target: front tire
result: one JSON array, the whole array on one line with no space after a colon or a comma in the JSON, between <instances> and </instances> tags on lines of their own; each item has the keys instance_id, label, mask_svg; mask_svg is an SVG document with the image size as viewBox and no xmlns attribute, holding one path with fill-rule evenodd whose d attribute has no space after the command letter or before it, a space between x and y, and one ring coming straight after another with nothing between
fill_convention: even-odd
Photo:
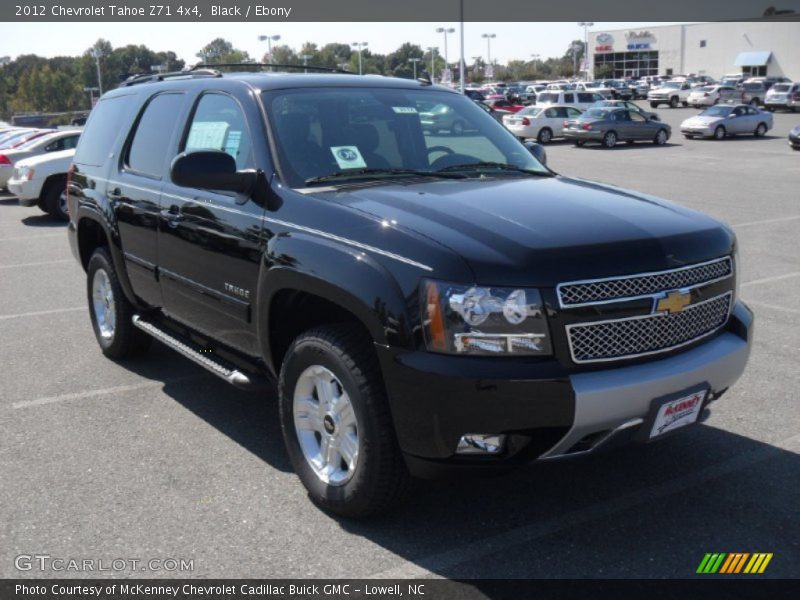
<instances>
[{"instance_id":1,"label":"front tire","mask_svg":"<svg viewBox=\"0 0 800 600\"><path fill-rule=\"evenodd\" d=\"M679 104L679 100L678 96L672 96L669 102L669 106L672 108L677 108Z\"/></svg>"},{"instance_id":2,"label":"front tire","mask_svg":"<svg viewBox=\"0 0 800 600\"><path fill-rule=\"evenodd\" d=\"M150 346L152 341L151 337L133 325L132 318L136 311L123 292L110 255L107 248L101 247L94 252L89 261L87 269L87 292L91 321L96 338L104 355L110 358L120 359L134 356L144 353Z\"/></svg>"},{"instance_id":3,"label":"front tire","mask_svg":"<svg viewBox=\"0 0 800 600\"><path fill-rule=\"evenodd\" d=\"M766 134L767 130L767 128L766 124L762 122L763 123L759 123L754 132L755 137L762 137Z\"/></svg>"},{"instance_id":4,"label":"front tire","mask_svg":"<svg viewBox=\"0 0 800 600\"><path fill-rule=\"evenodd\" d=\"M716 127L716 128L713 135L715 140L722 140L726 137L726 132L725 128L721 125L720 125Z\"/></svg>"},{"instance_id":5,"label":"front tire","mask_svg":"<svg viewBox=\"0 0 800 600\"><path fill-rule=\"evenodd\" d=\"M659 129L653 141L654 145L666 145L668 138L667 131L664 129Z\"/></svg>"},{"instance_id":6,"label":"front tire","mask_svg":"<svg viewBox=\"0 0 800 600\"><path fill-rule=\"evenodd\" d=\"M384 512L403 500L409 488L410 477L396 439L380 370L369 337L353 326L334 325L315 328L299 336L289 347L281 369L279 384L281 426L288 454L295 470L313 502L325 510L342 516L356 518Z\"/></svg>"},{"instance_id":7,"label":"front tire","mask_svg":"<svg viewBox=\"0 0 800 600\"><path fill-rule=\"evenodd\" d=\"M660 103L651 101L649 104L651 108L658 108L660 104Z\"/></svg>"},{"instance_id":8,"label":"front tire","mask_svg":"<svg viewBox=\"0 0 800 600\"><path fill-rule=\"evenodd\" d=\"M69 221L69 215L67 211L66 179L59 179L50 183L45 191L43 203L44 209L50 216L58 220L65 221Z\"/></svg>"},{"instance_id":9,"label":"front tire","mask_svg":"<svg viewBox=\"0 0 800 600\"><path fill-rule=\"evenodd\" d=\"M617 141L617 134L613 131L609 131L603 136L602 141L602 145L606 148L615 148Z\"/></svg>"}]
</instances>

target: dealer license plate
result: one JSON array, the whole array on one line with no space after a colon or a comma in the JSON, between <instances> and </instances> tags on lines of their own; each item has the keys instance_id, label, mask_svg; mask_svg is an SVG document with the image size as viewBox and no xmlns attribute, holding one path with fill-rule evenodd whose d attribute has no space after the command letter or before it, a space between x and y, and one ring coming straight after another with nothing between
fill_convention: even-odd
<instances>
[{"instance_id":1,"label":"dealer license plate","mask_svg":"<svg viewBox=\"0 0 800 600\"><path fill-rule=\"evenodd\" d=\"M693 423L697 420L704 402L706 394L706 390L702 390L665 403L660 406L656 415L650 434L651 439Z\"/></svg>"}]
</instances>

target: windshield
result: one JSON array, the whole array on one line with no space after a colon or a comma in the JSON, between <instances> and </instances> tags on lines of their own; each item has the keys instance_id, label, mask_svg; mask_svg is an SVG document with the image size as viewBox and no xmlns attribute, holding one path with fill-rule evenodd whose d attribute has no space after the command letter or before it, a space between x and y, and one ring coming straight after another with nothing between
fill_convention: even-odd
<instances>
[{"instance_id":1,"label":"windshield","mask_svg":"<svg viewBox=\"0 0 800 600\"><path fill-rule=\"evenodd\" d=\"M510 174L523 171L544 175L551 175L514 136L471 100L459 94L430 90L371 88L302 88L264 92L262 98L276 142L278 159L283 175L291 187L302 187L325 180L390 179L412 175L436 176L437 172L453 176L462 165L484 164L492 174ZM447 107L443 117L432 121L421 117L432 105ZM474 167L468 175L476 175Z\"/></svg>"},{"instance_id":2,"label":"windshield","mask_svg":"<svg viewBox=\"0 0 800 600\"><path fill-rule=\"evenodd\" d=\"M714 106L707 109L700 113L700 117L701 116L726 117L732 112L733 108L729 106L720 105L718 106Z\"/></svg>"},{"instance_id":3,"label":"windshield","mask_svg":"<svg viewBox=\"0 0 800 600\"><path fill-rule=\"evenodd\" d=\"M682 82L666 82L662 84L662 87L667 88L674 89L678 89L682 86Z\"/></svg>"}]
</instances>

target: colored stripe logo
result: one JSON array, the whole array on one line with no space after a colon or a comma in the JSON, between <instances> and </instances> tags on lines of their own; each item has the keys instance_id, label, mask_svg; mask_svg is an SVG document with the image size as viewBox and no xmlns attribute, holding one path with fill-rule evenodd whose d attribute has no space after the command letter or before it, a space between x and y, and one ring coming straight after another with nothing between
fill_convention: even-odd
<instances>
[{"instance_id":1,"label":"colored stripe logo","mask_svg":"<svg viewBox=\"0 0 800 600\"><path fill-rule=\"evenodd\" d=\"M764 573L773 556L773 553L706 553L696 571L699 574L759 574Z\"/></svg>"}]
</instances>

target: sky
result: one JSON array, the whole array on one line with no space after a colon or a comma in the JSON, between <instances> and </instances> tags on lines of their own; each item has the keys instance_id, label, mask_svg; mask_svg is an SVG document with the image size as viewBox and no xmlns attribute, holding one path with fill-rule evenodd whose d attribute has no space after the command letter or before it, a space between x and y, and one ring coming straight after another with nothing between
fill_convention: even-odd
<instances>
[{"instance_id":1,"label":"sky","mask_svg":"<svg viewBox=\"0 0 800 600\"><path fill-rule=\"evenodd\" d=\"M107 39L115 47L131 44L143 44L155 51L171 50L188 63L197 62L196 54L201 47L217 37L227 38L237 48L247 51L251 57L261 59L266 51L266 42L258 42L258 35L281 35L280 41L298 50L305 41L312 41L320 46L333 42L345 43L368 42L370 50L383 54L389 53L408 40L423 47L436 46L440 54L444 54L443 34L434 33L437 27L456 27L456 33L448 36L448 59L452 63L457 61L459 46L458 23L244 23L221 23L195 22L190 24L169 23L8 23L3 25L3 33L0 37L0 56L16 57L21 54L37 54L41 56L80 55L100 37ZM512 59L530 60L531 54L538 54L542 59L564 55L571 40L584 38L583 28L572 22L540 23L491 22L487 23L465 23L465 58L469 64L476 55L487 59L487 41L481 38L481 33L495 33L497 37L491 40L491 57L502 63ZM596 23L589 31L649 27L668 23Z\"/></svg>"}]
</instances>

